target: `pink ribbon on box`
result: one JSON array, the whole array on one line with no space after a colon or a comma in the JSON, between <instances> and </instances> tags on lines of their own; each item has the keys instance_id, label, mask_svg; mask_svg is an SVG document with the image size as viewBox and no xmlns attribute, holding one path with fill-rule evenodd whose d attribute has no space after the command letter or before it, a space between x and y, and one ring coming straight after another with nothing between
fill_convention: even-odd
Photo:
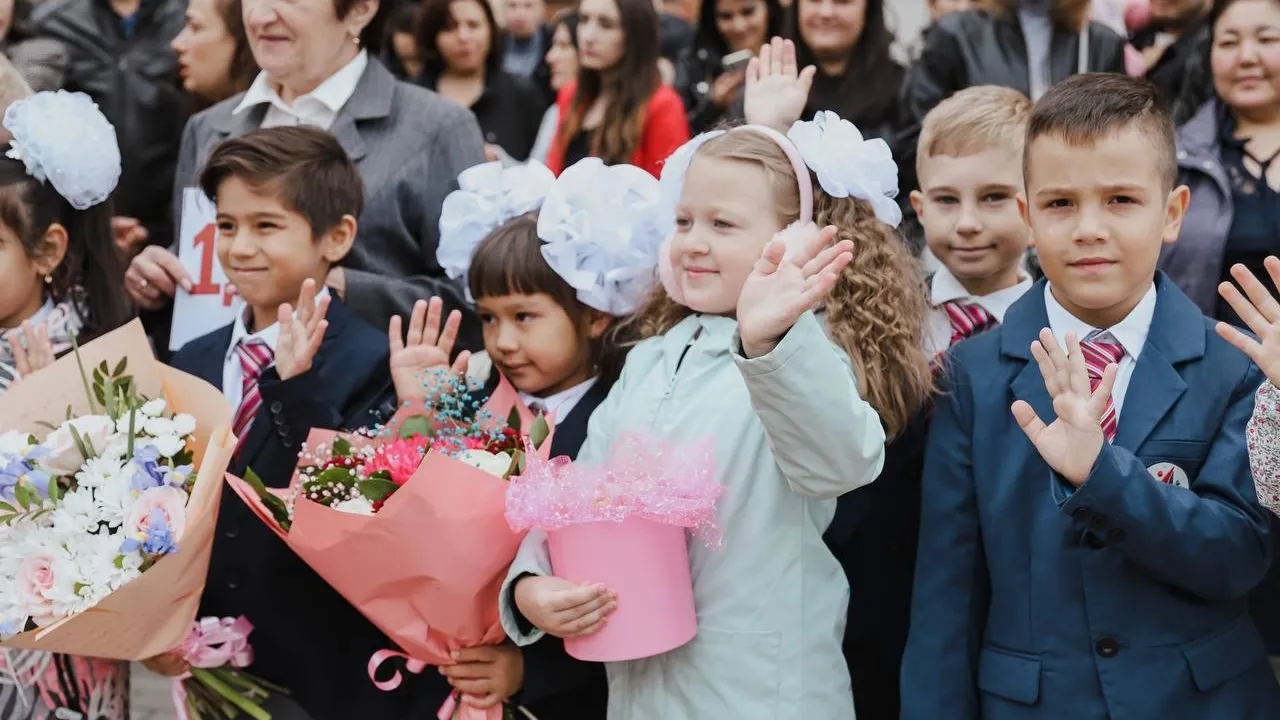
<instances>
[{"instance_id":1,"label":"pink ribbon on box","mask_svg":"<svg viewBox=\"0 0 1280 720\"><path fill-rule=\"evenodd\" d=\"M386 681L377 680L376 673L383 663L397 657L406 660L406 671L418 675L429 665L399 651L385 649L372 654L368 664L368 674L375 687L384 691L394 690L402 684L403 676L398 670ZM460 692L454 691L446 699L437 713L438 720L501 720L505 714L501 704L488 708L478 708L459 702Z\"/></svg>"},{"instance_id":2,"label":"pink ribbon on box","mask_svg":"<svg viewBox=\"0 0 1280 720\"><path fill-rule=\"evenodd\" d=\"M228 665L238 668L246 667L252 663L253 657L252 650L247 638L254 626L243 616L220 618L210 616L201 618L194 622L191 630L177 650L190 666L205 669L219 668ZM189 720L186 708L187 695L183 682L192 675L188 672L172 680L171 691L178 720Z\"/></svg>"}]
</instances>

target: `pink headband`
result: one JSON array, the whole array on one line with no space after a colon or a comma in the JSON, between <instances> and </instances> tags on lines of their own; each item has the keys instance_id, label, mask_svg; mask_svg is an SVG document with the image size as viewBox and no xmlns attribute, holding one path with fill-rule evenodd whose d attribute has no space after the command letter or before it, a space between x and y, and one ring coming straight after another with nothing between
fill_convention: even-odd
<instances>
[{"instance_id":1,"label":"pink headband","mask_svg":"<svg viewBox=\"0 0 1280 720\"><path fill-rule=\"evenodd\" d=\"M808 168L795 145L786 136L774 129L766 126L753 124L735 127L731 131L749 130L757 132L771 139L784 151L791 163L798 182L800 198L800 216L797 222L804 224L812 221L813 196L812 185Z\"/></svg>"}]
</instances>

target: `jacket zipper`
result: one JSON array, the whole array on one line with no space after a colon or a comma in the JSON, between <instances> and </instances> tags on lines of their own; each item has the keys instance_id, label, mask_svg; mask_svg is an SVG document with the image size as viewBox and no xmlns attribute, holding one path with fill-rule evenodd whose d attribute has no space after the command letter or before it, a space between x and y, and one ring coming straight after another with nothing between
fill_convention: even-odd
<instances>
[{"instance_id":1,"label":"jacket zipper","mask_svg":"<svg viewBox=\"0 0 1280 720\"><path fill-rule=\"evenodd\" d=\"M701 326L694 334L687 343L679 357L674 371L662 397L664 400L672 397L675 386L677 382L679 372L683 362L691 348L700 336L702 331Z\"/></svg>"}]
</instances>

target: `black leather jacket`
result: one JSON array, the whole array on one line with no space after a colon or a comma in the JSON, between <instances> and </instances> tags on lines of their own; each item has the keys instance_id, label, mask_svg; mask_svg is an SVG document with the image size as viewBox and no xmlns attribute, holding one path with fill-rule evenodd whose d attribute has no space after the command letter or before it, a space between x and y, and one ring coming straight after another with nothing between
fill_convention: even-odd
<instances>
[{"instance_id":1,"label":"black leather jacket","mask_svg":"<svg viewBox=\"0 0 1280 720\"><path fill-rule=\"evenodd\" d=\"M188 98L179 85L177 58L168 45L183 27L186 4L183 0L142 0L132 35L127 38L121 19L106 0L52 0L38 7L33 18L37 36L57 39L68 49L69 57L64 89L88 93L115 127L123 162L123 174L114 197L116 215L138 217L151 231L150 242L168 245L172 232L169 206L181 135L188 115Z\"/></svg>"},{"instance_id":2,"label":"black leather jacket","mask_svg":"<svg viewBox=\"0 0 1280 720\"><path fill-rule=\"evenodd\" d=\"M971 86L996 85L1031 93L1026 45L1016 13L994 15L977 9L943 16L929 32L921 56L909 72L903 86L901 101L905 124L897 139L895 155L899 161L903 191L915 189L916 145L922 120L930 110L953 93ZM1124 73L1124 39L1106 26L1094 22L1089 25L1088 71ZM1057 82L1077 72L1079 61L1079 33L1054 31L1050 52L1051 82Z\"/></svg>"}]
</instances>

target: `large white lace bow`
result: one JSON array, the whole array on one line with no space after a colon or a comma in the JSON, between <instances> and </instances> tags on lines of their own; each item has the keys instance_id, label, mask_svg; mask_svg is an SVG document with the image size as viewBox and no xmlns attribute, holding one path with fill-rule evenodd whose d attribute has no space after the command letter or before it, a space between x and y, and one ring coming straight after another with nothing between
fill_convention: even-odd
<instances>
[{"instance_id":1,"label":"large white lace bow","mask_svg":"<svg viewBox=\"0 0 1280 720\"><path fill-rule=\"evenodd\" d=\"M506 222L522 214L539 210L556 178L550 170L537 161L504 168L500 160L474 166L463 171L458 178L459 188L448 195L442 206L439 225L440 235L436 259L450 278L463 280L464 286L474 252L483 239Z\"/></svg>"},{"instance_id":2,"label":"large white lace bow","mask_svg":"<svg viewBox=\"0 0 1280 720\"><path fill-rule=\"evenodd\" d=\"M590 307L614 315L626 315L636 310L654 284L658 250L665 235L658 221L659 182L649 173L630 165L607 166L597 158L587 158L564 170L549 192L539 214L538 235L543 242L542 255L552 269L574 289L579 300Z\"/></svg>"},{"instance_id":3,"label":"large white lace bow","mask_svg":"<svg viewBox=\"0 0 1280 720\"><path fill-rule=\"evenodd\" d=\"M854 197L868 202L881 222L897 228L902 219L902 212L895 199L898 193L898 168L887 143L881 139L865 140L855 125L830 111L819 111L811 122L796 121L786 135L799 150L806 164L814 173L822 189L832 197Z\"/></svg>"},{"instance_id":4,"label":"large white lace bow","mask_svg":"<svg viewBox=\"0 0 1280 720\"><path fill-rule=\"evenodd\" d=\"M2 124L12 135L11 148L6 152L7 157L23 162L29 175L42 182L47 182L76 209L85 210L106 200L117 186L121 173L121 157L115 130L94 102L85 94L57 91L37 93L9 105Z\"/></svg>"}]
</instances>

